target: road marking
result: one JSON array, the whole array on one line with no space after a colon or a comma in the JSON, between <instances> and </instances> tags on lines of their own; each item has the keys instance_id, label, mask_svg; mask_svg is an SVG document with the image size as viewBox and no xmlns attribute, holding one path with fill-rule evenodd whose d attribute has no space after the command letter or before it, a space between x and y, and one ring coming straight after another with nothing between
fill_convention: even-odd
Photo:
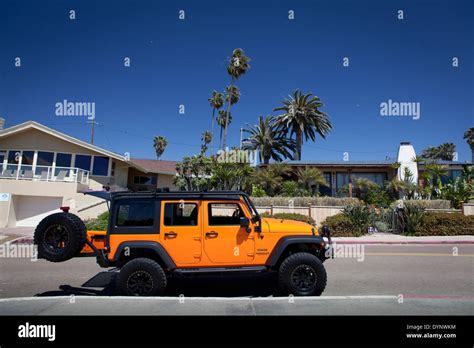
<instances>
[{"instance_id":1,"label":"road marking","mask_svg":"<svg viewBox=\"0 0 474 348\"><path fill-rule=\"evenodd\" d=\"M389 252L385 252L387 253L381 252L367 252L363 254L365 255L372 256L440 256L461 257L474 257L474 254L458 254L458 255L439 253L401 253L403 252L398 253L394 252L395 253Z\"/></svg>"}]
</instances>

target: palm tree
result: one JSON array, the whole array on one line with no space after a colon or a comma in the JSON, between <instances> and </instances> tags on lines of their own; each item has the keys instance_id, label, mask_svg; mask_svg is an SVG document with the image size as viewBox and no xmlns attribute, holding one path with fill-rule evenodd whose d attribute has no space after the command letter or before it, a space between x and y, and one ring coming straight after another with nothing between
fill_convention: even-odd
<instances>
[{"instance_id":1,"label":"palm tree","mask_svg":"<svg viewBox=\"0 0 474 348\"><path fill-rule=\"evenodd\" d=\"M284 158L292 158L291 152L294 152L295 148L294 141L288 138L280 131L279 131L275 125L275 118L271 116L264 117L260 116L258 120L258 124L248 129L244 129L244 132L251 134L248 138L243 140L243 150L259 150L259 160L265 164L269 163L270 158L276 161L280 161Z\"/></svg>"},{"instance_id":2,"label":"palm tree","mask_svg":"<svg viewBox=\"0 0 474 348\"><path fill-rule=\"evenodd\" d=\"M319 191L319 186L329 186L324 176L321 171L316 168L304 168L306 169L299 168L297 172L298 182L301 186L301 187L310 192L314 195L314 193Z\"/></svg>"},{"instance_id":3,"label":"palm tree","mask_svg":"<svg viewBox=\"0 0 474 348\"><path fill-rule=\"evenodd\" d=\"M456 152L456 145L453 143L444 143L438 146L439 155L438 153L438 155L439 159L449 161L453 161L455 152Z\"/></svg>"},{"instance_id":4,"label":"palm tree","mask_svg":"<svg viewBox=\"0 0 474 348\"><path fill-rule=\"evenodd\" d=\"M213 137L210 131L204 131L201 138L202 143L201 148L201 155L205 155L206 152L208 148L209 143L211 143Z\"/></svg>"},{"instance_id":5,"label":"palm tree","mask_svg":"<svg viewBox=\"0 0 474 348\"><path fill-rule=\"evenodd\" d=\"M161 136L155 136L154 139L154 147L156 154L157 158L160 159L166 148L168 143L165 137Z\"/></svg>"},{"instance_id":6,"label":"palm tree","mask_svg":"<svg viewBox=\"0 0 474 348\"><path fill-rule=\"evenodd\" d=\"M218 113L217 119L217 123L220 127L220 142L222 145L222 141L223 129L225 128L226 120L227 118L227 125L230 125L232 121L232 115L226 111L222 110L219 110Z\"/></svg>"},{"instance_id":7,"label":"palm tree","mask_svg":"<svg viewBox=\"0 0 474 348\"><path fill-rule=\"evenodd\" d=\"M227 89L233 87L236 80L241 76L245 74L250 67L249 62L250 62L250 58L246 56L242 48L238 48L233 50L232 56L229 60L229 64L227 67L227 72L231 78L231 84ZM227 117L224 128L223 147L224 149L227 145L227 132L229 124L229 121ZM233 104L232 102L232 98L226 98L227 104L227 111L230 116L230 111L231 105L235 104L238 100L238 97Z\"/></svg>"},{"instance_id":8,"label":"palm tree","mask_svg":"<svg viewBox=\"0 0 474 348\"><path fill-rule=\"evenodd\" d=\"M273 109L276 111L283 111L284 113L278 116L277 124L281 127L282 131L290 131L290 137L296 135L296 147L295 160L301 160L301 152L303 140L303 135L306 142L309 138L314 142L318 133L324 139L333 127L326 114L319 110L323 105L320 99L310 93L304 94L297 89L292 96L282 102L284 106Z\"/></svg>"},{"instance_id":9,"label":"palm tree","mask_svg":"<svg viewBox=\"0 0 474 348\"><path fill-rule=\"evenodd\" d=\"M266 166L255 171L252 179L253 183L263 188L269 196L274 196L275 192L279 191L283 182L283 176L289 175L291 171L287 164L281 163L274 163Z\"/></svg>"},{"instance_id":10,"label":"palm tree","mask_svg":"<svg viewBox=\"0 0 474 348\"><path fill-rule=\"evenodd\" d=\"M223 106L224 102L222 93L220 93L214 90L212 93L212 95L208 100L213 110L212 112L211 131L211 136L212 141L211 148L211 155L214 151L214 147L213 144L214 144L213 140L214 136L214 128L215 114L216 110L218 110Z\"/></svg>"},{"instance_id":11,"label":"palm tree","mask_svg":"<svg viewBox=\"0 0 474 348\"><path fill-rule=\"evenodd\" d=\"M442 183L442 178L446 176L447 176L448 172L447 167L436 163L430 163L425 166L426 171L428 172L431 177L432 183L431 187L433 188L436 195L438 197L440 196L443 184Z\"/></svg>"},{"instance_id":12,"label":"palm tree","mask_svg":"<svg viewBox=\"0 0 474 348\"><path fill-rule=\"evenodd\" d=\"M474 164L474 127L472 127L465 131L464 136L463 138L467 140L466 141L470 147L471 151L471 163Z\"/></svg>"},{"instance_id":13,"label":"palm tree","mask_svg":"<svg viewBox=\"0 0 474 348\"><path fill-rule=\"evenodd\" d=\"M230 115L230 107L238 102L240 98L240 91L237 86L230 85L226 87L226 92L225 99L227 103L227 110L225 115ZM230 126L230 121L227 117L224 120L224 134L222 140L221 148L224 149L227 145L227 131L229 124Z\"/></svg>"},{"instance_id":14,"label":"palm tree","mask_svg":"<svg viewBox=\"0 0 474 348\"><path fill-rule=\"evenodd\" d=\"M438 156L439 152L437 147L426 147L422 152L421 157L425 159L434 160L438 159Z\"/></svg>"}]
</instances>

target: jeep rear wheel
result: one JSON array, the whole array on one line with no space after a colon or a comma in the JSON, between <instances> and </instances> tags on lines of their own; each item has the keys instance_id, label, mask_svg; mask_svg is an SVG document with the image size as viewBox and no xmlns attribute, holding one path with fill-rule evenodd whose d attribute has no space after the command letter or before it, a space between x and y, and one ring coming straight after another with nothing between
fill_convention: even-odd
<instances>
[{"instance_id":1,"label":"jeep rear wheel","mask_svg":"<svg viewBox=\"0 0 474 348\"><path fill-rule=\"evenodd\" d=\"M85 244L87 235L86 228L82 220L74 214L61 212L53 214L46 217L38 224L34 234L34 243L38 248L38 257L53 262L58 262L65 261L73 257L82 250Z\"/></svg>"},{"instance_id":2,"label":"jeep rear wheel","mask_svg":"<svg viewBox=\"0 0 474 348\"><path fill-rule=\"evenodd\" d=\"M146 258L137 258L126 263L117 277L117 289L121 294L129 296L154 296L162 294L166 288L167 280L165 273L161 266L154 260Z\"/></svg>"},{"instance_id":3,"label":"jeep rear wheel","mask_svg":"<svg viewBox=\"0 0 474 348\"><path fill-rule=\"evenodd\" d=\"M321 261L314 255L304 252L300 252L289 256L283 261L279 269L279 284L281 289L287 294L292 294L296 296L317 296L321 295L325 288L327 279L327 275L324 267Z\"/></svg>"}]
</instances>

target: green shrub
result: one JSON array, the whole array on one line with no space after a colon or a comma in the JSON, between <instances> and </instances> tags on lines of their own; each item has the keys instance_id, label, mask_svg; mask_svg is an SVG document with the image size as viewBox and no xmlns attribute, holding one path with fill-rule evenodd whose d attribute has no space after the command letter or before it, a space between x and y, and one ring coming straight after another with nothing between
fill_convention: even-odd
<instances>
[{"instance_id":1,"label":"green shrub","mask_svg":"<svg viewBox=\"0 0 474 348\"><path fill-rule=\"evenodd\" d=\"M327 225L331 232L331 237L355 237L360 235L355 231L354 227L349 217L341 213L327 217L322 223L322 225Z\"/></svg>"},{"instance_id":2,"label":"green shrub","mask_svg":"<svg viewBox=\"0 0 474 348\"><path fill-rule=\"evenodd\" d=\"M281 186L281 191L279 192L279 196L288 197L307 197L311 196L311 192L307 190L300 188L297 182L295 181L287 180L289 181L284 181Z\"/></svg>"},{"instance_id":3,"label":"green shrub","mask_svg":"<svg viewBox=\"0 0 474 348\"><path fill-rule=\"evenodd\" d=\"M414 234L416 236L441 236L464 235L474 235L474 216L466 216L461 213L426 213L423 220L423 224L417 228Z\"/></svg>"},{"instance_id":4,"label":"green shrub","mask_svg":"<svg viewBox=\"0 0 474 348\"><path fill-rule=\"evenodd\" d=\"M257 197L262 197L266 196L266 192L265 191L261 186L257 185L252 185L252 196Z\"/></svg>"},{"instance_id":5,"label":"green shrub","mask_svg":"<svg viewBox=\"0 0 474 348\"><path fill-rule=\"evenodd\" d=\"M343 206L357 204L361 202L356 198L345 198L329 197L325 196L321 197L285 197L281 196L275 197L265 197L251 197L252 201L254 202L255 206L264 207L273 205L276 206L288 206L291 199L295 207L299 207L302 206L306 207L310 204L316 206Z\"/></svg>"},{"instance_id":6,"label":"green shrub","mask_svg":"<svg viewBox=\"0 0 474 348\"><path fill-rule=\"evenodd\" d=\"M389 207L392 201L389 195L386 191L379 187L375 187L377 188L372 189L367 192L363 198L364 202L369 205L373 205L379 207L385 207L383 208Z\"/></svg>"},{"instance_id":7,"label":"green shrub","mask_svg":"<svg viewBox=\"0 0 474 348\"><path fill-rule=\"evenodd\" d=\"M91 230L106 231L108 226L108 222L109 212L107 211L98 216L97 218L93 219L86 220L85 223L87 230Z\"/></svg>"},{"instance_id":8,"label":"green shrub","mask_svg":"<svg viewBox=\"0 0 474 348\"><path fill-rule=\"evenodd\" d=\"M302 214L294 213L277 213L273 215L272 215L268 213L262 213L261 216L264 217L280 219L284 219L291 220L300 221L308 223L312 225L315 225L316 223L314 219L308 216Z\"/></svg>"},{"instance_id":9,"label":"green shrub","mask_svg":"<svg viewBox=\"0 0 474 348\"><path fill-rule=\"evenodd\" d=\"M345 207L342 214L349 218L354 230L354 234L358 235L362 235L366 233L373 220L373 212L371 208L365 205L350 205Z\"/></svg>"},{"instance_id":10,"label":"green shrub","mask_svg":"<svg viewBox=\"0 0 474 348\"><path fill-rule=\"evenodd\" d=\"M423 225L424 221L425 210L422 206L406 202L400 216L404 234L412 235Z\"/></svg>"}]
</instances>

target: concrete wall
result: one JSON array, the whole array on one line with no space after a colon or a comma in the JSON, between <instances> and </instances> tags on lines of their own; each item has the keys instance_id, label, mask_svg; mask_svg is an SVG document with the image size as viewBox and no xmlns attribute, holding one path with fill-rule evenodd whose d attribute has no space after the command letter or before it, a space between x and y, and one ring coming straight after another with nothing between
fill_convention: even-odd
<instances>
[{"instance_id":1,"label":"concrete wall","mask_svg":"<svg viewBox=\"0 0 474 348\"><path fill-rule=\"evenodd\" d=\"M463 214L467 216L468 215L474 215L474 203L464 203L462 208Z\"/></svg>"}]
</instances>

